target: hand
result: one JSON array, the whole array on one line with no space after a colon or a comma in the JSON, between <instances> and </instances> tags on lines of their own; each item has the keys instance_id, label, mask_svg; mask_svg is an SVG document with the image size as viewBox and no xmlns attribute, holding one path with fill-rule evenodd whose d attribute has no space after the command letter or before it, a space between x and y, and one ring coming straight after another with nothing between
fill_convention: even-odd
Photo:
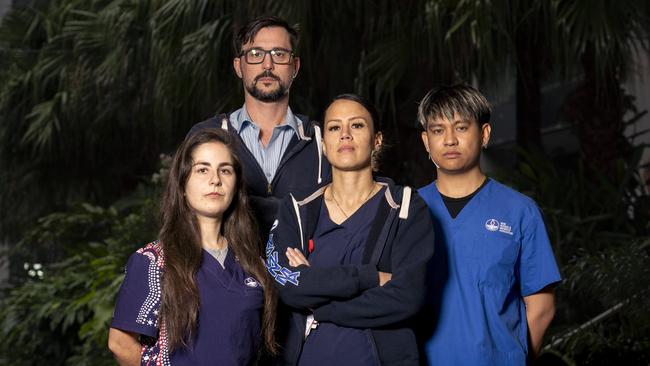
<instances>
[{"instance_id":1,"label":"hand","mask_svg":"<svg viewBox=\"0 0 650 366\"><path fill-rule=\"evenodd\" d=\"M384 286L385 284L391 280L393 274L379 271L378 273L379 275L379 284L380 286Z\"/></svg>"},{"instance_id":2,"label":"hand","mask_svg":"<svg viewBox=\"0 0 650 366\"><path fill-rule=\"evenodd\" d=\"M304 265L309 266L310 264L301 251L295 248L287 248L286 255L289 261L289 265L293 267L297 267L300 265Z\"/></svg>"}]
</instances>

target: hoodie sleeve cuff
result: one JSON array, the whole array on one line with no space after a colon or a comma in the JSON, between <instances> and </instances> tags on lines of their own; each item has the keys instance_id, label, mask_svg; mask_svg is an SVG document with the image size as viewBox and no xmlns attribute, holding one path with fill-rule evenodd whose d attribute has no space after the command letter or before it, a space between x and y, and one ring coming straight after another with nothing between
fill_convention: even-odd
<instances>
[{"instance_id":1,"label":"hoodie sleeve cuff","mask_svg":"<svg viewBox=\"0 0 650 366\"><path fill-rule=\"evenodd\" d=\"M333 306L331 304L327 304L315 309L314 308L313 315L315 320L319 322L331 321L332 319Z\"/></svg>"},{"instance_id":2,"label":"hoodie sleeve cuff","mask_svg":"<svg viewBox=\"0 0 650 366\"><path fill-rule=\"evenodd\" d=\"M363 291L368 289L373 288L379 285L379 277L377 269L374 265L363 265L358 268L359 282L360 290Z\"/></svg>"}]
</instances>

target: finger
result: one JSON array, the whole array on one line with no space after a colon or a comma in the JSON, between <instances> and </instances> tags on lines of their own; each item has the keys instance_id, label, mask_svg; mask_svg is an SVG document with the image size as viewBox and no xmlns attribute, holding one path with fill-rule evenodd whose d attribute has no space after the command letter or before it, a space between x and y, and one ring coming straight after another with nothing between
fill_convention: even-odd
<instances>
[{"instance_id":1,"label":"finger","mask_svg":"<svg viewBox=\"0 0 650 366\"><path fill-rule=\"evenodd\" d=\"M290 266L295 267L298 265L299 265L299 261L295 258L295 256L291 250L291 248L289 248L288 250L287 248L286 255Z\"/></svg>"},{"instance_id":2,"label":"finger","mask_svg":"<svg viewBox=\"0 0 650 366\"><path fill-rule=\"evenodd\" d=\"M301 251L295 248L288 248L291 250L291 254L294 261L295 261L299 264L309 265L309 263Z\"/></svg>"},{"instance_id":3,"label":"finger","mask_svg":"<svg viewBox=\"0 0 650 366\"><path fill-rule=\"evenodd\" d=\"M306 259L302 252L296 249L293 249L293 253L295 256L297 258L303 261L306 261Z\"/></svg>"}]
</instances>

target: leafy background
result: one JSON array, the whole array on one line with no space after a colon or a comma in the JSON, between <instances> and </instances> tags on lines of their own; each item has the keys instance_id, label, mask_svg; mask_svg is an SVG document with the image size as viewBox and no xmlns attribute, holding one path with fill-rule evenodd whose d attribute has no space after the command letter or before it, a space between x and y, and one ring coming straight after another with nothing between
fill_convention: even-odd
<instances>
[{"instance_id":1,"label":"leafy background","mask_svg":"<svg viewBox=\"0 0 650 366\"><path fill-rule=\"evenodd\" d=\"M558 289L558 312L547 337L547 345L540 364L650 364L650 322L647 304L650 203L639 170L644 145L633 144L623 131L644 115L620 86L633 68L634 52L648 52L650 8L646 1L566 0L533 1L479 0L330 1L140 0L36 0L12 9L0 24L0 188L0 239L7 243L11 277L0 298L0 365L114 364L105 344L112 308L127 256L136 248L156 237L157 223L156 204L171 152L193 124L217 112L238 108L243 97L240 83L232 74L231 32L249 19L260 14L276 14L300 25L301 41L298 51L303 67L292 89L292 108L317 118L331 97L347 90L368 95L380 108L391 149L383 164L384 174L418 187L434 178L421 148L415 114L418 100L434 85L463 81L498 87L505 73L513 73L516 92L517 160L515 166L503 166L495 176L534 198L544 212L552 242L565 279ZM578 152L558 154L543 149L541 129L541 91L546 82L578 80L562 106L561 119L570 125L578 141Z\"/></svg>"}]
</instances>

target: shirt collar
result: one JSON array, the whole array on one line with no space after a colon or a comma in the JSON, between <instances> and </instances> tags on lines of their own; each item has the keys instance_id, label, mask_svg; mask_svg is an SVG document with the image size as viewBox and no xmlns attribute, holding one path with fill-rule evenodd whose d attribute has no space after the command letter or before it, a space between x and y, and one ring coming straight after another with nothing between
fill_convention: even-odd
<instances>
[{"instance_id":1,"label":"shirt collar","mask_svg":"<svg viewBox=\"0 0 650 366\"><path fill-rule=\"evenodd\" d=\"M230 117L231 123L238 133L241 133L242 129L249 124L254 124L254 123L248 113L245 104L240 109L232 113ZM293 114L291 108L288 106L284 121L278 126L287 126L291 127L298 136L302 138L301 134L299 131L299 126L302 125L302 121Z\"/></svg>"}]
</instances>

